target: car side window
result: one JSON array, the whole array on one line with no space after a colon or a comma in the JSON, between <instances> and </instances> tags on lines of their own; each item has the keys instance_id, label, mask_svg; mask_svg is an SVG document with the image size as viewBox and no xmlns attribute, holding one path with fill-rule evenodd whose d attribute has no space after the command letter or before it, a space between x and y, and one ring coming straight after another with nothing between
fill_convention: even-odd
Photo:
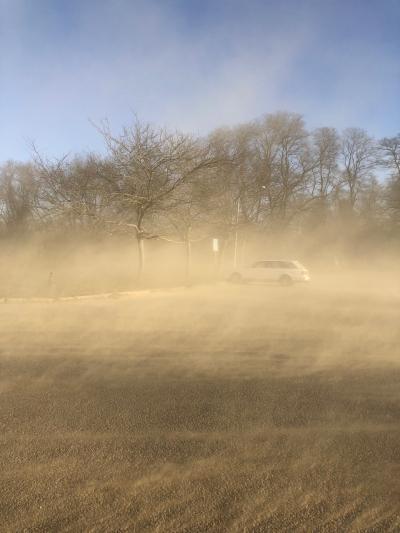
<instances>
[{"instance_id":1,"label":"car side window","mask_svg":"<svg viewBox=\"0 0 400 533\"><path fill-rule=\"evenodd\" d=\"M276 268L275 263L277 262L271 261L261 261L254 263L252 266L252 268Z\"/></svg>"},{"instance_id":2,"label":"car side window","mask_svg":"<svg viewBox=\"0 0 400 533\"><path fill-rule=\"evenodd\" d=\"M291 262L286 262L282 261L281 263L280 261L280 268L289 269L294 269L296 268L294 264Z\"/></svg>"}]
</instances>

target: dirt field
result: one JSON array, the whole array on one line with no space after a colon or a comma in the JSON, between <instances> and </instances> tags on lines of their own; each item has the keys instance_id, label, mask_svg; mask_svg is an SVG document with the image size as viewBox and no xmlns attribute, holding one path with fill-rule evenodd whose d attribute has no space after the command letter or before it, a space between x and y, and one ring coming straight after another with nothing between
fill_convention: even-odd
<instances>
[{"instance_id":1,"label":"dirt field","mask_svg":"<svg viewBox=\"0 0 400 533\"><path fill-rule=\"evenodd\" d=\"M2 531L157 531L162 532L241 531L400 531L400 278L385 276L377 279L354 275L316 280L309 287L233 286L222 284L211 287L145 292L132 296L47 303L4 303L0 305L0 525Z\"/></svg>"}]
</instances>

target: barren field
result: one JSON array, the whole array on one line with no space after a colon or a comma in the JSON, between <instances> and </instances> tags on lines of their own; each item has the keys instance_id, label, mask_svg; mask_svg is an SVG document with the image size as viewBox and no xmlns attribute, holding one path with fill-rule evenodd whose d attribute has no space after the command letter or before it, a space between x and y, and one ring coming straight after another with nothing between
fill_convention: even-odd
<instances>
[{"instance_id":1,"label":"barren field","mask_svg":"<svg viewBox=\"0 0 400 533\"><path fill-rule=\"evenodd\" d=\"M162 532L263 531L400 531L400 282L397 276L376 276L355 275L318 278L311 285L286 288L258 285L236 286L222 285L143 292L118 297L47 302L9 302L0 304L0 526L3 531L157 531Z\"/></svg>"}]
</instances>

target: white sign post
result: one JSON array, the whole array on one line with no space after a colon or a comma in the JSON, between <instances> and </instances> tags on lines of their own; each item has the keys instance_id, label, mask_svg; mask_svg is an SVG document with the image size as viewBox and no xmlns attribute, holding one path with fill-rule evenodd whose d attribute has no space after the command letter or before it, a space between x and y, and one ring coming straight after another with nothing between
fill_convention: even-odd
<instances>
[{"instance_id":1,"label":"white sign post","mask_svg":"<svg viewBox=\"0 0 400 533\"><path fill-rule=\"evenodd\" d=\"M217 238L213 238L212 243L212 247L214 258L214 268L215 274L216 276L218 272L218 268L219 260L218 262L219 246L219 239Z\"/></svg>"}]
</instances>

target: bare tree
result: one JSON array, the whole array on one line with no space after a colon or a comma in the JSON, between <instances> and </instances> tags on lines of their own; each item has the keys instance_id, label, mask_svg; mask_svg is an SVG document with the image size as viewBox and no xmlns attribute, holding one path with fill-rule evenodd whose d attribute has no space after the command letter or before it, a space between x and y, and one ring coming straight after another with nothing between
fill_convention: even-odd
<instances>
[{"instance_id":1,"label":"bare tree","mask_svg":"<svg viewBox=\"0 0 400 533\"><path fill-rule=\"evenodd\" d=\"M378 146L380 158L379 160L382 165L390 170L392 178L400 180L400 132L397 136L390 138L385 138L380 141Z\"/></svg>"},{"instance_id":2,"label":"bare tree","mask_svg":"<svg viewBox=\"0 0 400 533\"><path fill-rule=\"evenodd\" d=\"M332 205L335 193L340 185L340 176L338 164L338 159L340 144L338 134L334 128L320 128L312 132L311 139L311 150L312 158L314 163L307 193L307 197L314 200L309 204L310 212L306 215L307 222L310 227L314 227L327 222L329 211Z\"/></svg>"},{"instance_id":3,"label":"bare tree","mask_svg":"<svg viewBox=\"0 0 400 533\"><path fill-rule=\"evenodd\" d=\"M272 115L268 115L260 125L260 132L256 143L257 153L257 164L255 171L258 178L260 201L264 216L285 225L289 223L297 213L305 209L313 198L310 193L312 184L312 172L315 166L309 143L309 135L304 126L304 121L300 115L280 112Z\"/></svg>"},{"instance_id":4,"label":"bare tree","mask_svg":"<svg viewBox=\"0 0 400 533\"><path fill-rule=\"evenodd\" d=\"M102 232L124 232L134 236L138 247L138 277L140 281L145 261L144 246L147 239L162 239L180 243L186 250L185 268L187 280L190 275L191 249L194 241L218 236L223 250L229 242L245 242L275 230L306 230L323 241L328 233L334 238L354 242L358 231L381 231L384 226L400 222L400 135L382 139L377 145L364 130L353 128L345 130L340 139L334 128L320 128L309 134L299 114L279 112L238 126L216 130L203 139L137 122L114 135L106 121L96 128L104 138L108 151L106 158L95 155L46 159L34 147L32 164L7 163L0 168L0 222L3 232L15 235L34 227L68 230L76 234L97 235ZM388 175L384 187L374 175L375 168L388 169ZM352 234L348 234L349 220L354 221Z\"/></svg>"},{"instance_id":5,"label":"bare tree","mask_svg":"<svg viewBox=\"0 0 400 533\"><path fill-rule=\"evenodd\" d=\"M343 133L340 154L343 167L342 177L344 186L347 188L348 196L348 204L351 211L354 210L360 191L367 180L371 178L372 172L376 165L376 150L375 145L372 139L364 130L356 128L348 128Z\"/></svg>"},{"instance_id":6,"label":"bare tree","mask_svg":"<svg viewBox=\"0 0 400 533\"><path fill-rule=\"evenodd\" d=\"M326 127L315 130L312 135L313 147L313 156L315 160L315 165L313 169L313 191L317 194L319 198L327 198L337 186L340 178L338 171L338 158L340 146L340 141L337 131L333 128L324 128Z\"/></svg>"},{"instance_id":7,"label":"bare tree","mask_svg":"<svg viewBox=\"0 0 400 533\"><path fill-rule=\"evenodd\" d=\"M209 145L191 136L177 132L172 132L135 121L132 127L125 127L120 135L114 137L108 123L104 122L98 129L102 135L108 148L112 171L105 178L110 188L112 201L115 207L115 222L134 229L137 241L139 261L137 280L140 281L144 267L144 243L146 239L157 238L165 232L156 227L157 217L172 208L176 202L176 191L204 170L215 166L215 159L211 153Z\"/></svg>"},{"instance_id":8,"label":"bare tree","mask_svg":"<svg viewBox=\"0 0 400 533\"><path fill-rule=\"evenodd\" d=\"M211 189L207 187L207 176L198 175L198 179L193 179L184 184L175 192L174 196L169 205L168 209L162 211L160 218L161 226L164 233L159 235L160 239L179 244L182 244L185 248L185 280L187 284L190 283L191 275L192 251L192 244L203 240L211 236L211 230L208 217L209 211L207 207L207 198L210 198Z\"/></svg>"},{"instance_id":9,"label":"bare tree","mask_svg":"<svg viewBox=\"0 0 400 533\"><path fill-rule=\"evenodd\" d=\"M251 166L252 150L252 143L254 139L254 124L250 123L233 128L225 128L214 131L210 136L210 141L215 152L221 164L218 169L218 175L208 184L212 191L209 203L211 220L216 230L227 238L237 227L238 223L245 224L251 220L253 213L253 188L254 174Z\"/></svg>"},{"instance_id":10,"label":"bare tree","mask_svg":"<svg viewBox=\"0 0 400 533\"><path fill-rule=\"evenodd\" d=\"M37 184L35 178L34 170L31 164L23 164L10 161L0 168L0 217L7 233L15 235L22 233L27 230L29 225L34 220L34 211L37 192Z\"/></svg>"},{"instance_id":11,"label":"bare tree","mask_svg":"<svg viewBox=\"0 0 400 533\"><path fill-rule=\"evenodd\" d=\"M77 157L70 159L66 156L52 160L46 159L33 146L35 167L38 178L39 187L38 200L38 210L41 220L44 224L54 224L76 230L93 232L104 226L105 213L109 207L108 194L101 177L108 169L108 164L93 154L85 157Z\"/></svg>"},{"instance_id":12,"label":"bare tree","mask_svg":"<svg viewBox=\"0 0 400 533\"><path fill-rule=\"evenodd\" d=\"M390 221L397 227L400 225L400 133L397 136L389 138L385 138L380 141L378 146L379 154L379 162L384 168L389 170L389 177L385 192L385 199Z\"/></svg>"},{"instance_id":13,"label":"bare tree","mask_svg":"<svg viewBox=\"0 0 400 533\"><path fill-rule=\"evenodd\" d=\"M379 226L385 218L385 209L384 200L385 198L383 186L374 175L365 182L361 192L360 191L359 206L359 213L362 222L368 226Z\"/></svg>"}]
</instances>

